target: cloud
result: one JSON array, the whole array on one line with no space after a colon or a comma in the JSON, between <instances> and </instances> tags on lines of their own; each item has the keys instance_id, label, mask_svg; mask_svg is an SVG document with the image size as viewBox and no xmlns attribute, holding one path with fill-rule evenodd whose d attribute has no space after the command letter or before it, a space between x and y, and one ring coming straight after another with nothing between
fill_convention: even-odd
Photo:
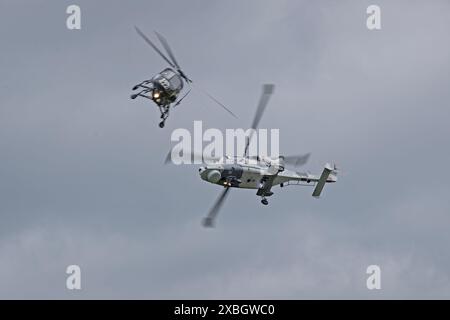
<instances>
[{"instance_id":1,"label":"cloud","mask_svg":"<svg viewBox=\"0 0 450 320\"><path fill-rule=\"evenodd\" d=\"M400 216L409 211L402 206L414 209L430 206L437 199L429 195L418 198L413 204L409 200L380 212L374 209L367 226L344 219L338 222L321 212L277 212L280 218L274 220L274 213L252 222L256 226L246 223L221 221L218 230L204 230L197 219L158 230L140 230L131 234L117 227L100 229L83 225L62 225L51 223L27 229L2 241L0 260L1 264L0 281L4 285L0 295L5 298L189 298L193 299L216 298L301 298L445 298L449 296L450 280L444 257L439 264L435 254L426 249L449 239L427 238L428 243L422 241L430 231L427 225ZM79 264L82 269L82 292L72 292L65 289L65 268L70 264ZM366 289L366 267L372 264L380 265L382 272L382 291L370 291ZM425 221L436 216L415 217ZM377 219L377 215L385 218L384 222Z\"/></svg>"},{"instance_id":2,"label":"cloud","mask_svg":"<svg viewBox=\"0 0 450 320\"><path fill-rule=\"evenodd\" d=\"M373 33L365 29L365 7L372 3L288 1L276 2L165 2L156 6L146 1L134 1L124 10L120 1L98 2L80 1L83 19L81 32L65 30L65 4L46 1L43 5L14 2L1 12L0 35L5 45L0 63L3 75L0 85L0 297L5 298L432 298L448 298L450 288L446 250L449 205L446 164L450 159L448 148L449 85L448 1L421 3L381 1L383 30ZM312 199L310 189L275 188L268 207L261 207L254 191L233 189L213 231L201 228L200 221L221 190L200 180L195 168L161 165L170 146L170 131L175 128L192 128L192 120L204 120L204 127L230 128L247 126L253 118L261 83L274 82L278 87L261 122L262 128L280 128L281 152L288 154L312 152L311 161L306 168L317 172L326 161L336 160L347 174L336 184L326 187L323 200ZM133 31L134 24L149 32L155 28L166 36L187 73L228 105L240 118L233 120L196 91L172 114L164 131L157 128L158 113L153 104L128 100L132 85L166 66ZM65 268L70 264L80 264L83 274L83 291L69 293L65 288ZM382 267L382 290L376 292L365 289L367 265L376 263Z\"/></svg>"}]
</instances>

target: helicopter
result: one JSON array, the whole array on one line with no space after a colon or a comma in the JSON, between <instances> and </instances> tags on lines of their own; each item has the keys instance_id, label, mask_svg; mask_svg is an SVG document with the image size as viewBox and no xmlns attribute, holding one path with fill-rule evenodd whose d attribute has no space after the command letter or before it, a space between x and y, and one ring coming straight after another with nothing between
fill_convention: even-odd
<instances>
[{"instance_id":1,"label":"helicopter","mask_svg":"<svg viewBox=\"0 0 450 320\"><path fill-rule=\"evenodd\" d=\"M277 185L284 187L289 185L310 186L315 187L312 194L313 197L319 198L326 183L333 183L337 181L338 168L334 165L326 163L323 170L320 175L314 175L307 172L298 172L286 169L286 165L291 165L295 168L306 164L310 156L309 153L302 155L280 156L275 159L264 156L249 156L249 146L252 134L246 139L245 151L243 156L234 157L226 156L218 158L201 156L202 162L208 164L205 166L201 166L198 170L201 179L210 183L222 186L224 189L219 196L207 215L202 221L203 226L208 227L214 227L214 223L217 215L225 200L231 188L253 189L257 190L256 195L260 197L262 205L268 205L267 197L273 196L272 187ZM251 128L253 134L257 128L268 103L270 97L274 90L274 84L264 84L263 90L254 118ZM170 151L165 160L166 164L170 162L172 153Z\"/></svg>"},{"instance_id":2,"label":"helicopter","mask_svg":"<svg viewBox=\"0 0 450 320\"><path fill-rule=\"evenodd\" d=\"M164 69L149 80L145 80L135 85L132 90L136 92L131 95L131 99L135 99L141 97L151 100L157 105L161 114L161 121L158 127L163 128L169 115L170 108L178 106L186 96L190 93L193 82L181 69L167 41L162 35L155 31L157 37L167 53L168 57L138 28L135 26L136 31L144 40L148 44L171 66ZM203 90L200 90L230 114L237 119L235 114L210 94ZM186 83L189 88L180 99L180 95Z\"/></svg>"}]
</instances>

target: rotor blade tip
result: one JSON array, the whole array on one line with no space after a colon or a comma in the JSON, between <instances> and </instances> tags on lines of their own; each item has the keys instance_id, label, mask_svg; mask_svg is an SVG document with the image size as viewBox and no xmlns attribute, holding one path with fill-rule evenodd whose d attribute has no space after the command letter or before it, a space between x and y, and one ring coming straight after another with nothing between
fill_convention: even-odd
<instances>
[{"instance_id":1,"label":"rotor blade tip","mask_svg":"<svg viewBox=\"0 0 450 320\"><path fill-rule=\"evenodd\" d=\"M165 166L166 165L170 163L172 159L171 156L171 152L169 152L166 157L164 161Z\"/></svg>"},{"instance_id":2,"label":"rotor blade tip","mask_svg":"<svg viewBox=\"0 0 450 320\"><path fill-rule=\"evenodd\" d=\"M202 225L206 228L213 228L214 226L213 219L209 217L207 217L202 220Z\"/></svg>"},{"instance_id":3,"label":"rotor blade tip","mask_svg":"<svg viewBox=\"0 0 450 320\"><path fill-rule=\"evenodd\" d=\"M273 84L264 84L263 87L263 92L266 94L272 94L274 90L275 85Z\"/></svg>"}]
</instances>

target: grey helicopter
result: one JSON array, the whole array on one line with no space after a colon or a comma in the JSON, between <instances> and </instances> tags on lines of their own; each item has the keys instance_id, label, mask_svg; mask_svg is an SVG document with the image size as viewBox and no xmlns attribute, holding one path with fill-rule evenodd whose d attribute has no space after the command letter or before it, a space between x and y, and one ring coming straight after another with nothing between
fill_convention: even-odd
<instances>
[{"instance_id":1,"label":"grey helicopter","mask_svg":"<svg viewBox=\"0 0 450 320\"><path fill-rule=\"evenodd\" d=\"M155 31L157 37L167 53L168 57L142 32L139 28L135 27L136 32L143 38L145 42L151 46L170 66L161 71L149 80L145 80L139 83L131 89L136 92L131 95L131 99L135 99L141 97L151 100L157 105L161 114L161 121L158 127L163 128L169 115L170 108L178 106L191 91L191 87L193 82L181 69L167 41L162 35ZM237 118L235 114L229 109L210 94L201 88L200 90L206 95L234 117ZM180 97L181 92L186 85L190 88Z\"/></svg>"},{"instance_id":2,"label":"grey helicopter","mask_svg":"<svg viewBox=\"0 0 450 320\"><path fill-rule=\"evenodd\" d=\"M334 165L326 163L323 170L320 175L315 175L308 172L299 172L285 168L288 164L295 168L306 164L310 156L309 153L302 155L279 156L275 159L264 156L250 156L248 151L252 133L246 139L245 151L243 156L235 157L226 156L218 158L208 157L191 153L191 157L200 157L205 165L199 168L200 179L213 184L222 186L224 189L219 196L207 215L202 221L203 226L208 227L213 227L216 217L226 198L231 188L252 189L257 189L256 195L260 197L262 205L268 205L267 197L273 196L272 187L276 186L285 187L290 185L307 186L315 187L311 196L319 198L326 183L333 183L337 181L338 168ZM259 123L268 103L270 97L275 89L273 84L263 85L263 91L251 127L253 134L258 127ZM166 164L170 162L172 158L172 152L169 152L165 161Z\"/></svg>"}]
</instances>

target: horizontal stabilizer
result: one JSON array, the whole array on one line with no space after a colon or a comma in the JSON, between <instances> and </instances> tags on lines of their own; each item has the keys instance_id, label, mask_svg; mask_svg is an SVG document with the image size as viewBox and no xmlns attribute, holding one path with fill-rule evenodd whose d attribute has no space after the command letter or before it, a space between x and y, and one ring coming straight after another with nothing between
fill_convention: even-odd
<instances>
[{"instance_id":1,"label":"horizontal stabilizer","mask_svg":"<svg viewBox=\"0 0 450 320\"><path fill-rule=\"evenodd\" d=\"M333 170L333 168L328 164L326 164L324 169L317 183L312 195L314 197L320 197L320 195L328 179L328 178Z\"/></svg>"}]
</instances>

